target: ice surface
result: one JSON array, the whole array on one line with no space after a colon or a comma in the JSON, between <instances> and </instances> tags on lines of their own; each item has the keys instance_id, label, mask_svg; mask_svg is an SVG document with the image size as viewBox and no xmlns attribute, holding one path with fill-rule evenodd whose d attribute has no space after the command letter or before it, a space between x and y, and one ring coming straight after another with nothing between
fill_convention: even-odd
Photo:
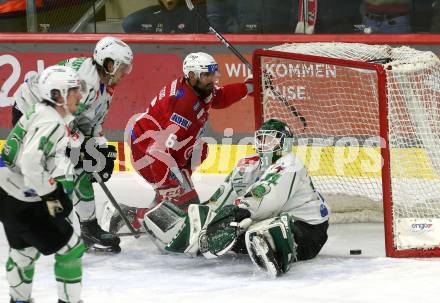
<instances>
[{"instance_id":1,"label":"ice surface","mask_svg":"<svg viewBox=\"0 0 440 303\"><path fill-rule=\"evenodd\" d=\"M296 263L288 274L278 279L270 279L257 269L246 256L225 256L216 260L206 260L202 257L188 258L184 256L164 255L157 250L147 237L137 239L126 237L122 240L122 252L118 255L95 255L87 254L83 259L84 274L83 285L83 298L85 303L142 302L150 303L169 302L175 303L216 302L274 302L328 303L363 302L367 303L396 302L439 302L440 286L440 259L394 259L385 257L383 229L382 224L332 224L329 230L329 240L318 257L312 260ZM108 185L118 201L135 206L144 205L152 201L153 191L135 175L130 173L114 174ZM33 296L37 303L56 302L56 287L53 271L53 256L41 257L36 267ZM202 198L208 198L222 179L219 175L195 176L197 188ZM0 302L9 302L4 266L0 266ZM0 264L5 264L8 248L2 228L0 234ZM98 214L105 199L103 192L97 188ZM349 249L362 249L362 256L349 256Z\"/></svg>"}]
</instances>

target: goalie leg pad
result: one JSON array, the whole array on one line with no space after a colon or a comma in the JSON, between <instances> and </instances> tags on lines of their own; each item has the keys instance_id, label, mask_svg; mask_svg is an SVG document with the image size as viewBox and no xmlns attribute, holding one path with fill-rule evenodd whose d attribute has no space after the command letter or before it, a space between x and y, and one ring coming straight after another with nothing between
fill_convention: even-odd
<instances>
[{"instance_id":1,"label":"goalie leg pad","mask_svg":"<svg viewBox=\"0 0 440 303\"><path fill-rule=\"evenodd\" d=\"M252 261L258 266L269 272L270 275L277 276L288 271L292 263L296 261L296 246L293 233L291 229L291 224L293 224L293 220L288 213L282 213L279 217L268 219L260 222L250 227L245 236L246 246Z\"/></svg>"},{"instance_id":2,"label":"goalie leg pad","mask_svg":"<svg viewBox=\"0 0 440 303\"><path fill-rule=\"evenodd\" d=\"M189 256L195 257L199 251L200 247L200 238L202 234L205 229L207 224L211 219L213 215L211 209L207 206L194 204L190 204L188 210L184 224L177 234L175 238L167 245L166 249L169 251L175 251L182 252Z\"/></svg>"},{"instance_id":3,"label":"goalie leg pad","mask_svg":"<svg viewBox=\"0 0 440 303\"><path fill-rule=\"evenodd\" d=\"M159 204L145 214L144 219L144 225L146 229L150 234L153 238L156 245L160 249L164 251L166 247L169 243L183 227L185 222L185 213L171 202L166 201Z\"/></svg>"},{"instance_id":4,"label":"goalie leg pad","mask_svg":"<svg viewBox=\"0 0 440 303\"><path fill-rule=\"evenodd\" d=\"M281 270L276 258L275 253L265 236L256 232L247 232L246 235L246 246L250 257L253 263L260 268L264 270L272 277L276 277L281 275Z\"/></svg>"},{"instance_id":5,"label":"goalie leg pad","mask_svg":"<svg viewBox=\"0 0 440 303\"><path fill-rule=\"evenodd\" d=\"M166 252L180 253L184 253L190 256L196 256L199 249L199 244L198 240L202 230L211 217L211 211L208 206L204 206L192 204L188 209L187 214L182 210L171 202L165 201L160 204L147 213L144 218L144 223L146 228L153 237L157 246L162 250Z\"/></svg>"}]
</instances>

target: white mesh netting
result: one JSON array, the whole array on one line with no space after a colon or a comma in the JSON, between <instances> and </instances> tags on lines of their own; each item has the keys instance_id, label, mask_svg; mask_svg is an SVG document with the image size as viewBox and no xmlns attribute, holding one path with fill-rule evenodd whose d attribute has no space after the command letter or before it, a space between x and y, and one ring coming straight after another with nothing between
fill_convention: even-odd
<instances>
[{"instance_id":1,"label":"white mesh netting","mask_svg":"<svg viewBox=\"0 0 440 303\"><path fill-rule=\"evenodd\" d=\"M381 146L379 115L379 87L377 74L375 70L326 63L325 59L306 61L291 58L287 59L262 55L261 60L261 69L270 75L276 91L282 94L289 103L294 105L307 122L306 128L284 102L280 102L273 90L263 86L263 119L278 118L288 123L297 136L294 152L303 158L317 188L328 197L336 217L333 221L377 221L382 219ZM383 64L387 79L386 91L388 100L388 116L392 187L393 218L440 218L440 184L439 180L440 160L440 62L437 56L431 52L423 52L407 47L392 48L386 45L368 45L352 43L306 43L276 46L270 49L276 51ZM349 212L350 216L344 217L343 212Z\"/></svg>"}]
</instances>

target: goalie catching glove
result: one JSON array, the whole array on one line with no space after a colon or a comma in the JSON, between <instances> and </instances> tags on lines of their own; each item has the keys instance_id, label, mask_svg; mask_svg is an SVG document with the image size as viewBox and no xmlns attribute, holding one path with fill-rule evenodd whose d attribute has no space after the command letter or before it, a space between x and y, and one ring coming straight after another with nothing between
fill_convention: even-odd
<instances>
[{"instance_id":1,"label":"goalie catching glove","mask_svg":"<svg viewBox=\"0 0 440 303\"><path fill-rule=\"evenodd\" d=\"M230 250L235 244L239 236L252 224L252 220L250 219L251 213L247 210L234 205L229 205L220 209L204 230L202 230L199 239L199 251L208 259L215 258L224 254Z\"/></svg>"}]
</instances>

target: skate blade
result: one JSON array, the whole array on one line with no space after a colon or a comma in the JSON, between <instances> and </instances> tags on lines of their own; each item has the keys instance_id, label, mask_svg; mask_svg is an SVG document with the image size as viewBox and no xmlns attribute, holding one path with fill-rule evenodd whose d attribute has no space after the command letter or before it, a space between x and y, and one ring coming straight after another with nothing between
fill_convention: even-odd
<instances>
[{"instance_id":1,"label":"skate blade","mask_svg":"<svg viewBox=\"0 0 440 303\"><path fill-rule=\"evenodd\" d=\"M103 254L119 254L121 251L121 247L119 246L113 246L104 247L106 246L101 246L94 244L96 245L89 246L86 248L86 252L88 253Z\"/></svg>"}]
</instances>

